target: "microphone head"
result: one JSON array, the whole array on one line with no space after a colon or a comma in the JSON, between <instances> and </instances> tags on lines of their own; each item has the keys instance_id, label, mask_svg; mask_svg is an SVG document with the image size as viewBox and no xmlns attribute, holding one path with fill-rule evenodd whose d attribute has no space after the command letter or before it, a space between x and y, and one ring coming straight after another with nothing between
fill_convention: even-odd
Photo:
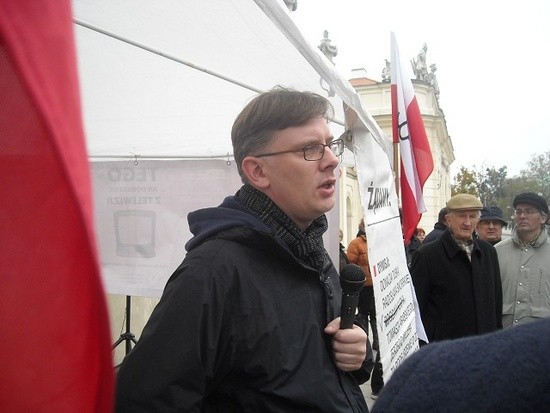
<instances>
[{"instance_id":1,"label":"microphone head","mask_svg":"<svg viewBox=\"0 0 550 413\"><path fill-rule=\"evenodd\" d=\"M363 269L359 266L355 264L348 264L342 268L342 270L340 273L340 284L342 289L344 293L352 293L362 290L360 289L364 286L365 276Z\"/></svg>"}]
</instances>

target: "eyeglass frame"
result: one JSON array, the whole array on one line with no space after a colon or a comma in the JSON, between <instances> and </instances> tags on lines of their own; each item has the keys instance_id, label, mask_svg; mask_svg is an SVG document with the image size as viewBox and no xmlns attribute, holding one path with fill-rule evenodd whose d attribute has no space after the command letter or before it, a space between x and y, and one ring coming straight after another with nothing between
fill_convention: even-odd
<instances>
[{"instance_id":1,"label":"eyeglass frame","mask_svg":"<svg viewBox=\"0 0 550 413\"><path fill-rule=\"evenodd\" d=\"M519 209L515 209L514 211L514 215L517 216L525 215L526 216L531 216L535 214L536 213L540 212L540 210L536 208L521 208Z\"/></svg>"},{"instance_id":2,"label":"eyeglass frame","mask_svg":"<svg viewBox=\"0 0 550 413\"><path fill-rule=\"evenodd\" d=\"M340 157L343 153L345 145L343 139L336 139L327 144L316 143L314 144L309 144L299 149L288 150L282 151L265 153L252 156L259 157L265 157L278 155L288 153L293 153L302 151L304 160L312 162L318 161L323 159L325 152L325 148L328 147L335 156ZM306 154L306 150L311 149L315 147L320 149L321 145L324 148L319 153L320 157L316 159L307 159ZM340 150L338 155L332 148L334 147Z\"/></svg>"}]
</instances>

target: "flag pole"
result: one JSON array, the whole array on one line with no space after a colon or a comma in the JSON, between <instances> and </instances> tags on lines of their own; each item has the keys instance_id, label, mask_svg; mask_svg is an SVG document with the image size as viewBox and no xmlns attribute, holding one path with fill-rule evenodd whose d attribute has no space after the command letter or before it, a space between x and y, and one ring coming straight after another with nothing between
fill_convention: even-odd
<instances>
[{"instance_id":1,"label":"flag pole","mask_svg":"<svg viewBox=\"0 0 550 413\"><path fill-rule=\"evenodd\" d=\"M394 141L393 146L393 165L396 193L399 201L401 197L400 196L400 183L399 162L399 143Z\"/></svg>"}]
</instances>

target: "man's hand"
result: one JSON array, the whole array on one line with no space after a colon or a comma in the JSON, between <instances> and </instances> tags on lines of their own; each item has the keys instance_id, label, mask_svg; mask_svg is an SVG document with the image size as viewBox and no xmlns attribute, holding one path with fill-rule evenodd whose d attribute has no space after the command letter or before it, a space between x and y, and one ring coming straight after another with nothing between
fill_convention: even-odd
<instances>
[{"instance_id":1,"label":"man's hand","mask_svg":"<svg viewBox=\"0 0 550 413\"><path fill-rule=\"evenodd\" d=\"M340 318L338 317L332 321L325 327L324 332L332 336L332 344L334 359L339 369L346 372L358 370L361 366L366 356L366 349L367 333L360 327L355 325L350 329L340 329Z\"/></svg>"}]
</instances>

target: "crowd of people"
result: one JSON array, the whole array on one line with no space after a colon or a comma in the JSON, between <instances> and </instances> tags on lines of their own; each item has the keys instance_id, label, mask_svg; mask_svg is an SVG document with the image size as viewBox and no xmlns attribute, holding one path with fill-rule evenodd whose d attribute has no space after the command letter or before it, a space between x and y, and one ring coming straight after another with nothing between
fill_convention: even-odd
<instances>
[{"instance_id":1,"label":"crowd of people","mask_svg":"<svg viewBox=\"0 0 550 413\"><path fill-rule=\"evenodd\" d=\"M373 288L364 220L359 223L357 235L346 248L340 231L340 261L336 269L323 245L322 235L328 228L326 214L335 204L339 159L345 143L333 137L327 124L333 114L329 100L316 94L277 87L254 98L236 118L231 133L235 159L243 186L219 205L190 213L188 219L193 238L186 244L187 256L173 273L136 346L123 360L117 374L116 410L122 412L202 411L368 412L360 385L370 379L373 394L377 399L373 411L542 411L550 406L550 352L550 240L545 229L549 205L539 194L523 193L513 199L515 227L510 238L502 241L502 228L507 225L498 206L484 206L476 196L459 193L448 200L430 234L420 227L403 246L428 340L394 372L387 384L382 378ZM352 328L340 328L341 288L338 271L354 263L364 272L364 286L359 296L358 313Z\"/></svg>"},{"instance_id":2,"label":"crowd of people","mask_svg":"<svg viewBox=\"0 0 550 413\"><path fill-rule=\"evenodd\" d=\"M460 412L469 411L530 412L547 411L550 405L550 353L547 346L550 341L550 241L545 226L548 219L548 202L538 194L526 192L516 196L513 201L515 226L509 238L502 240L502 228L508 224L497 206L485 206L473 195L457 194L449 200L432 233L439 231L412 255L411 273L417 296L422 319L430 343L409 357L394 373L374 405L373 412L432 411Z\"/></svg>"}]
</instances>

